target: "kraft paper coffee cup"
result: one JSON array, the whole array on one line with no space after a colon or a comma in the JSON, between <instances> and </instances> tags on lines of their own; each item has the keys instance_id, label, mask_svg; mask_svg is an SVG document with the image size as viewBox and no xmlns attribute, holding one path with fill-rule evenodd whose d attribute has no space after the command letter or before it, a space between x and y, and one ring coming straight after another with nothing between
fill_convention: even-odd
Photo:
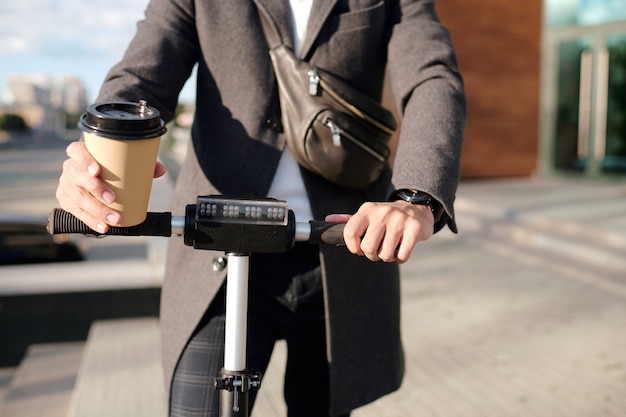
<instances>
[{"instance_id":1,"label":"kraft paper coffee cup","mask_svg":"<svg viewBox=\"0 0 626 417\"><path fill-rule=\"evenodd\" d=\"M147 105L146 101L141 100L137 103L127 102L114 102L98 103L91 105L81 117L77 127L83 131L86 148L101 166L100 178L105 181L116 194L116 201L108 205L121 213L121 226L132 226L142 223L146 218L150 194L161 136L166 132L165 124L158 110Z\"/></svg>"}]
</instances>

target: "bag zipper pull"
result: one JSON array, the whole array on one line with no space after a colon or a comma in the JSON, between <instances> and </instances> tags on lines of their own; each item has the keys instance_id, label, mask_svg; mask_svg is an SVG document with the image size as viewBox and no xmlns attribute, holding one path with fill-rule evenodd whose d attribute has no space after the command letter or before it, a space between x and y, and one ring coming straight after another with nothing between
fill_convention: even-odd
<instances>
[{"instance_id":1,"label":"bag zipper pull","mask_svg":"<svg viewBox=\"0 0 626 417\"><path fill-rule=\"evenodd\" d=\"M326 119L324 123L324 125L330 129L332 137L333 145L337 147L341 147L341 131L339 127L330 119Z\"/></svg>"},{"instance_id":2,"label":"bag zipper pull","mask_svg":"<svg viewBox=\"0 0 626 417\"><path fill-rule=\"evenodd\" d=\"M309 77L309 95L313 96L317 96L318 95L319 83L320 80L317 72L315 69L311 69L306 73Z\"/></svg>"}]
</instances>

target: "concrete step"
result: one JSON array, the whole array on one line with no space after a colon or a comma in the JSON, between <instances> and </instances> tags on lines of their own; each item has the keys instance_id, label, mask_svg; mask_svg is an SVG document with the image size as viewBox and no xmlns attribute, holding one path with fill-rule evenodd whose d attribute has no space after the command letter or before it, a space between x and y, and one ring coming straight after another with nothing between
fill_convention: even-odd
<instances>
[{"instance_id":1,"label":"concrete step","mask_svg":"<svg viewBox=\"0 0 626 417\"><path fill-rule=\"evenodd\" d=\"M5 367L0 369L0 404L2 404L5 396L10 386L11 381L17 369L13 367Z\"/></svg>"},{"instance_id":2,"label":"concrete step","mask_svg":"<svg viewBox=\"0 0 626 417\"><path fill-rule=\"evenodd\" d=\"M285 369L287 354L287 347L284 340L279 340L275 346L267 369L262 377L261 386L257 394L256 400L250 417L264 417L268 416L277 417L285 417L287 412L283 394Z\"/></svg>"},{"instance_id":3,"label":"concrete step","mask_svg":"<svg viewBox=\"0 0 626 417\"><path fill-rule=\"evenodd\" d=\"M95 322L92 326L87 341L69 411L68 417L158 417L167 415L166 399L161 365L158 320L154 318L138 318Z\"/></svg>"},{"instance_id":4,"label":"concrete step","mask_svg":"<svg viewBox=\"0 0 626 417\"><path fill-rule=\"evenodd\" d=\"M5 369L2 373L5 380L12 376L10 383L4 388L4 397L0 402L0 415L10 417L66 417L75 383L77 373L84 346L81 342L33 345L29 347L23 360L13 372L9 369Z\"/></svg>"},{"instance_id":5,"label":"concrete step","mask_svg":"<svg viewBox=\"0 0 626 417\"><path fill-rule=\"evenodd\" d=\"M522 247L542 251L547 255L571 260L591 268L600 268L617 273L623 273L626 269L626 235L617 230L613 231L594 227L590 225L533 214L526 213L513 210L491 209L461 202L458 206L458 223L461 231L479 234Z\"/></svg>"}]
</instances>

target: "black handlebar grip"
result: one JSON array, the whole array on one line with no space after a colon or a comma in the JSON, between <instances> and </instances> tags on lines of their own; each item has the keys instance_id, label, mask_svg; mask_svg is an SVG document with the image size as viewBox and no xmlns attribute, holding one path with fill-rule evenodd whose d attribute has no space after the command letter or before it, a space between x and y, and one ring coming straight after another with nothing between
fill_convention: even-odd
<instances>
[{"instance_id":1,"label":"black handlebar grip","mask_svg":"<svg viewBox=\"0 0 626 417\"><path fill-rule=\"evenodd\" d=\"M311 232L308 243L315 244L324 244L338 246L345 245L343 234L345 223L336 223L320 221L310 221Z\"/></svg>"},{"instance_id":2,"label":"black handlebar grip","mask_svg":"<svg viewBox=\"0 0 626 417\"><path fill-rule=\"evenodd\" d=\"M172 217L171 213L148 213L145 221L139 225L126 227L109 227L108 233L103 234L91 229L87 225L70 213L58 208L52 210L48 220L47 229L48 233L52 234L75 233L87 235L103 236L107 235L128 236L158 236L167 237L171 236L171 221Z\"/></svg>"}]
</instances>

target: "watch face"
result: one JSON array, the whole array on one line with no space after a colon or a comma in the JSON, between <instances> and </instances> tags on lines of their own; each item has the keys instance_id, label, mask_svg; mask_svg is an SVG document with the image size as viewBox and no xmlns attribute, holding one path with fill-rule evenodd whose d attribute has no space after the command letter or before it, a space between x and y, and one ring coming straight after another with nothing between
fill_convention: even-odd
<instances>
[{"instance_id":1,"label":"watch face","mask_svg":"<svg viewBox=\"0 0 626 417\"><path fill-rule=\"evenodd\" d=\"M425 205L429 207L433 213L436 222L440 220L444 211L443 208L439 202L431 197L430 195L424 192L413 190L405 189L401 189L396 191L392 194L390 199L391 201L398 200L403 200L413 204L421 205Z\"/></svg>"},{"instance_id":2,"label":"watch face","mask_svg":"<svg viewBox=\"0 0 626 417\"><path fill-rule=\"evenodd\" d=\"M403 199L413 204L428 205L431 203L431 196L425 193L421 192L416 192L407 190L403 190L399 196Z\"/></svg>"}]
</instances>

